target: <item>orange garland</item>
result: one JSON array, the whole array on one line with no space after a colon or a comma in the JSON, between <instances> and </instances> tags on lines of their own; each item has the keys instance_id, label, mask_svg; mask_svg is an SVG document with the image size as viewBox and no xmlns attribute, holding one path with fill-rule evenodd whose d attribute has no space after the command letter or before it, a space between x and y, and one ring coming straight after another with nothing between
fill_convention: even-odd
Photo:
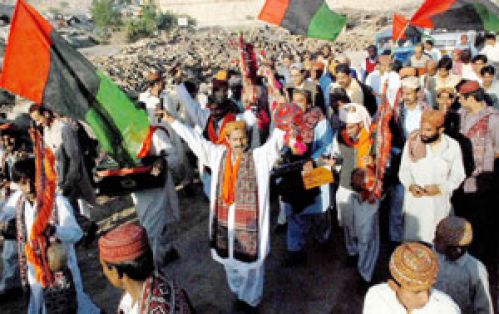
<instances>
[{"instance_id":1,"label":"orange garland","mask_svg":"<svg viewBox=\"0 0 499 314\"><path fill-rule=\"evenodd\" d=\"M241 157L240 155L237 157L235 165L232 164L232 150L228 149L225 168L223 185L222 198L225 204L230 205L234 204L235 198L235 193L237 181L237 176L239 168Z\"/></svg>"},{"instance_id":2,"label":"orange garland","mask_svg":"<svg viewBox=\"0 0 499 314\"><path fill-rule=\"evenodd\" d=\"M55 157L53 153L50 149L43 149L42 155L42 147L39 131L35 131L34 138L35 138L36 168L36 177L35 181L36 191L37 215L32 226L29 241L27 241L25 249L27 260L34 266L36 279L44 288L53 281L53 276L48 267L45 254L48 244L47 238L44 234L51 218L54 205L56 186Z\"/></svg>"}]
</instances>

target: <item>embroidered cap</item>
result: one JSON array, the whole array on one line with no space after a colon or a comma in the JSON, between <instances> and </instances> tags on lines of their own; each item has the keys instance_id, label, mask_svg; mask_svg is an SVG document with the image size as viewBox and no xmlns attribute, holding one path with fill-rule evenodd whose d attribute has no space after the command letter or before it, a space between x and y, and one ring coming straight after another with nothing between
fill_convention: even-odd
<instances>
[{"instance_id":1,"label":"embroidered cap","mask_svg":"<svg viewBox=\"0 0 499 314\"><path fill-rule=\"evenodd\" d=\"M135 223L127 223L116 228L102 236L100 238L98 242L100 257L105 261L114 264L118 264L127 261L131 261L143 255L149 249L149 243L145 229L141 226Z\"/></svg>"},{"instance_id":2,"label":"embroidered cap","mask_svg":"<svg viewBox=\"0 0 499 314\"><path fill-rule=\"evenodd\" d=\"M389 265L389 269L392 276L399 285L405 289L413 291L417 291L429 289L433 286L436 281L438 270L438 260L436 255L430 248L420 243L412 242L402 244L396 248L391 257Z\"/></svg>"}]
</instances>

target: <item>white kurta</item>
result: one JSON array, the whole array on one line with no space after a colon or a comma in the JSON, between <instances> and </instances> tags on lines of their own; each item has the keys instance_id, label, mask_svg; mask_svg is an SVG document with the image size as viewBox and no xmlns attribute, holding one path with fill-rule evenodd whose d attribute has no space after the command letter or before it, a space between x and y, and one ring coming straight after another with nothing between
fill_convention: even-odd
<instances>
[{"instance_id":1,"label":"white kurta","mask_svg":"<svg viewBox=\"0 0 499 314\"><path fill-rule=\"evenodd\" d=\"M276 128L268 141L260 147L252 151L256 172L259 213L258 222L259 238L258 249L259 247L258 258L255 262L245 262L235 259L233 255L234 245L235 204L229 207L228 225L229 256L225 258L218 255L215 249L211 250L213 259L224 265L230 289L236 294L238 298L253 306L257 306L263 295L264 261L270 249L269 228L269 178L272 167L279 156L279 152L283 145L284 132ZM210 236L212 232L211 228L212 224L217 190L219 172L222 159L227 148L223 145L216 145L204 139L199 133L175 120L171 126L188 144L202 164L209 166L212 170L210 205Z\"/></svg>"},{"instance_id":2,"label":"white kurta","mask_svg":"<svg viewBox=\"0 0 499 314\"><path fill-rule=\"evenodd\" d=\"M395 292L385 283L373 286L369 289L364 300L363 314L407 314L407 310L398 300ZM432 289L429 301L423 308L412 311L411 314L460 314L461 312L459 308L452 300L449 296L435 289Z\"/></svg>"},{"instance_id":3,"label":"white kurta","mask_svg":"<svg viewBox=\"0 0 499 314\"><path fill-rule=\"evenodd\" d=\"M61 241L64 245L67 253L68 259L67 265L72 274L77 294L78 308L78 314L100 313L100 310L95 306L87 295L83 292L83 286L77 261L74 245L82 236L83 234L75 219L72 208L67 199L62 196L57 195L55 200L57 208L59 223L56 228L55 237ZM28 313L32 314L45 313L42 286L36 281L34 268L28 261L28 280L31 292ZM29 202L25 202L24 207L25 213L26 235L29 239L32 227L35 217L35 208ZM21 198L21 193L16 193L17 197L13 199L11 204L15 207L20 196Z\"/></svg>"},{"instance_id":4,"label":"white kurta","mask_svg":"<svg viewBox=\"0 0 499 314\"><path fill-rule=\"evenodd\" d=\"M405 145L399 172L399 178L405 189L404 202L404 240L424 241L431 244L434 238L436 226L440 221L451 213L451 207L450 198L453 192L463 181L465 177L462 155L460 146L455 140L443 134L440 143L433 149L430 145L426 145L426 156L416 162L411 161L408 151L408 144ZM413 183L422 187L426 185L438 185L440 189L441 193L433 196L414 197L408 190Z\"/></svg>"},{"instance_id":5,"label":"white kurta","mask_svg":"<svg viewBox=\"0 0 499 314\"><path fill-rule=\"evenodd\" d=\"M134 304L131 296L129 293L125 292L125 293L120 301L120 303L118 307L118 313L131 314L140 314L139 311L139 302L135 302Z\"/></svg>"},{"instance_id":6,"label":"white kurta","mask_svg":"<svg viewBox=\"0 0 499 314\"><path fill-rule=\"evenodd\" d=\"M447 294L459 305L463 313L468 314L490 314L494 313L493 306L490 294L488 275L486 268L480 261L467 253L454 261L450 261L443 254L438 254L439 264L439 271L435 287Z\"/></svg>"}]
</instances>

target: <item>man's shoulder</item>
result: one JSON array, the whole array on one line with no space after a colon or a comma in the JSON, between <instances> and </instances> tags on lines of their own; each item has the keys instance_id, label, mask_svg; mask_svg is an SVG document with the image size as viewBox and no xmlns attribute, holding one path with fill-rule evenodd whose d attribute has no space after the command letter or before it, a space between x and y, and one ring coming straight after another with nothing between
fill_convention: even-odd
<instances>
[{"instance_id":1,"label":"man's shoulder","mask_svg":"<svg viewBox=\"0 0 499 314\"><path fill-rule=\"evenodd\" d=\"M440 290L433 288L431 294L430 302L434 303L434 304L437 308L441 310L445 310L447 312L441 312L444 313L450 313L448 314L456 313L460 313L459 306L458 308L457 304L451 299L452 298Z\"/></svg>"}]
</instances>

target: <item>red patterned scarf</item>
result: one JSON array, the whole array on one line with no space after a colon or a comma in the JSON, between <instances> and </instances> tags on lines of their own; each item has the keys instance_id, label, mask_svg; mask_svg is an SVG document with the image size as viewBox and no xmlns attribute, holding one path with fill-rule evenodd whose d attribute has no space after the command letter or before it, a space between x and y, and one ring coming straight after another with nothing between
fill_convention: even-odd
<instances>
[{"instance_id":1,"label":"red patterned scarf","mask_svg":"<svg viewBox=\"0 0 499 314\"><path fill-rule=\"evenodd\" d=\"M258 189L255 166L252 151L243 154L240 158L236 182L235 195L234 247L233 258L246 262L252 262L258 260L259 224ZM228 236L229 214L229 209L231 205L224 202L223 191L222 187L224 183L227 161L230 155L226 151L222 159L218 176L218 180L212 228L211 245L221 257L229 257L229 240Z\"/></svg>"},{"instance_id":2,"label":"red patterned scarf","mask_svg":"<svg viewBox=\"0 0 499 314\"><path fill-rule=\"evenodd\" d=\"M142 314L156 313L181 314L189 314L193 312L186 292L175 285L161 278L156 274L154 274L145 281L142 297L140 301L140 308L139 313Z\"/></svg>"},{"instance_id":3,"label":"red patterned scarf","mask_svg":"<svg viewBox=\"0 0 499 314\"><path fill-rule=\"evenodd\" d=\"M492 168L488 165L486 165L485 158L487 146L487 141L489 137L489 127L490 113L482 118L471 128L468 131L465 135L469 138L472 143L473 151L473 156L475 164L475 168L474 175L479 174L484 171L493 171L493 164Z\"/></svg>"}]
</instances>

